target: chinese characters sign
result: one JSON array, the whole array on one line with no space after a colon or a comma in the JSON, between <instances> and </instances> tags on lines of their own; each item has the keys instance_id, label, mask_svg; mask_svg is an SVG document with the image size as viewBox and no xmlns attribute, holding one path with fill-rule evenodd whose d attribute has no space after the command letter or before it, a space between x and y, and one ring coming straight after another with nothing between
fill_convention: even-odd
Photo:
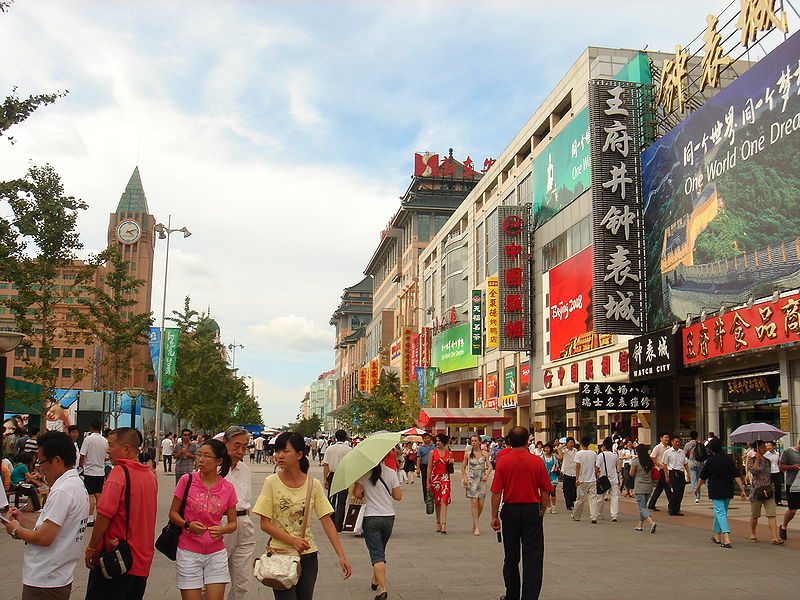
<instances>
[{"instance_id":1,"label":"chinese characters sign","mask_svg":"<svg viewBox=\"0 0 800 600\"><path fill-rule=\"evenodd\" d=\"M484 404L485 408L499 409L498 386L498 373L494 373L486 376L486 386Z\"/></svg>"},{"instance_id":2,"label":"chinese characters sign","mask_svg":"<svg viewBox=\"0 0 800 600\"><path fill-rule=\"evenodd\" d=\"M469 368L477 366L477 356L471 354L471 324L463 324L447 330L434 337L432 344L432 366L437 367L443 373Z\"/></svg>"},{"instance_id":3,"label":"chinese characters sign","mask_svg":"<svg viewBox=\"0 0 800 600\"><path fill-rule=\"evenodd\" d=\"M780 374L769 374L730 380L725 383L727 394L726 402L752 402L761 400L778 398L780 393Z\"/></svg>"},{"instance_id":4,"label":"chinese characters sign","mask_svg":"<svg viewBox=\"0 0 800 600\"><path fill-rule=\"evenodd\" d=\"M630 381L637 381L655 379L675 375L680 360L678 334L672 334L670 330L662 330L629 340L630 374Z\"/></svg>"},{"instance_id":5,"label":"chinese characters sign","mask_svg":"<svg viewBox=\"0 0 800 600\"><path fill-rule=\"evenodd\" d=\"M482 292L479 290L472 290L471 301L471 353L474 355L482 355L482 338L483 334L482 311Z\"/></svg>"},{"instance_id":6,"label":"chinese characters sign","mask_svg":"<svg viewBox=\"0 0 800 600\"><path fill-rule=\"evenodd\" d=\"M485 158L482 165L476 165L469 155L462 163L453 158L451 149L451 154L440 161L440 156L429 152L423 153L415 153L414 175L420 177L444 177L470 179L474 179L487 172L496 161L491 158Z\"/></svg>"},{"instance_id":7,"label":"chinese characters sign","mask_svg":"<svg viewBox=\"0 0 800 600\"><path fill-rule=\"evenodd\" d=\"M412 330L409 326L402 328L401 342L402 346L402 366L403 382L405 383L415 379L414 366L412 361L413 353L413 337Z\"/></svg>"},{"instance_id":8,"label":"chinese characters sign","mask_svg":"<svg viewBox=\"0 0 800 600\"><path fill-rule=\"evenodd\" d=\"M499 346L500 336L499 329L500 325L499 310L499 278L490 276L487 280L487 310L486 314L487 326L487 333L486 348L496 348Z\"/></svg>"},{"instance_id":9,"label":"chinese characters sign","mask_svg":"<svg viewBox=\"0 0 800 600\"><path fill-rule=\"evenodd\" d=\"M586 410L649 410L655 405L651 398L651 392L648 386L625 383L600 383L580 382L579 387L579 396L578 400L580 408Z\"/></svg>"},{"instance_id":10,"label":"chinese characters sign","mask_svg":"<svg viewBox=\"0 0 800 600\"><path fill-rule=\"evenodd\" d=\"M775 303L770 301L758 304L749 309L745 308L730 311L721 316L713 317L684 329L683 334L683 360L687 365L708 359L749 350L766 348L782 344L800 342L800 293L781 298Z\"/></svg>"},{"instance_id":11,"label":"chinese characters sign","mask_svg":"<svg viewBox=\"0 0 800 600\"><path fill-rule=\"evenodd\" d=\"M530 348L530 307L528 259L528 228L529 210L525 207L509 206L498 207L499 283L498 305L499 321L499 349L505 351L521 351Z\"/></svg>"},{"instance_id":12,"label":"chinese characters sign","mask_svg":"<svg viewBox=\"0 0 800 600\"><path fill-rule=\"evenodd\" d=\"M641 113L644 104L643 85L624 82L597 79L590 82L589 88L592 153L593 224L594 242L593 314L596 330L603 333L639 335L646 326L645 317L643 226L641 211L641 167L640 163Z\"/></svg>"}]
</instances>

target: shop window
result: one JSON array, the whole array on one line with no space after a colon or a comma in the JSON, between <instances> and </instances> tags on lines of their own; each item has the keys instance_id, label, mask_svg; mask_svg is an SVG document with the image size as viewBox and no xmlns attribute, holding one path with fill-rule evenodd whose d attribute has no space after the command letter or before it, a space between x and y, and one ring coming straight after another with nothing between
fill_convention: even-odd
<instances>
[{"instance_id":1,"label":"shop window","mask_svg":"<svg viewBox=\"0 0 800 600\"><path fill-rule=\"evenodd\" d=\"M64 368L63 370L62 368L62 377L69 378L73 377L72 376L72 369L68 368Z\"/></svg>"},{"instance_id":2,"label":"shop window","mask_svg":"<svg viewBox=\"0 0 800 600\"><path fill-rule=\"evenodd\" d=\"M22 375L22 367L18 366L14 366L16 367L13 367L13 376L17 377L21 377Z\"/></svg>"},{"instance_id":3,"label":"shop window","mask_svg":"<svg viewBox=\"0 0 800 600\"><path fill-rule=\"evenodd\" d=\"M80 349L75 349L75 358L84 358L84 349L82 349L78 348Z\"/></svg>"}]
</instances>

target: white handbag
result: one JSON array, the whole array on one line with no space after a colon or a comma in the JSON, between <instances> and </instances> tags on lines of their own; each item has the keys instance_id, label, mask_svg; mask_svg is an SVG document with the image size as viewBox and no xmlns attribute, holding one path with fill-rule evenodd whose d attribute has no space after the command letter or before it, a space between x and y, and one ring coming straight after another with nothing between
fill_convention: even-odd
<instances>
[{"instance_id":1,"label":"white handbag","mask_svg":"<svg viewBox=\"0 0 800 600\"><path fill-rule=\"evenodd\" d=\"M274 589L283 590L289 589L296 585L300 577L301 571L300 554L292 548L270 548L271 537L264 552L254 563L254 576L264 585ZM304 539L307 529L310 510L311 493L313 488L314 480L308 475L306 496L304 506L300 537Z\"/></svg>"}]
</instances>

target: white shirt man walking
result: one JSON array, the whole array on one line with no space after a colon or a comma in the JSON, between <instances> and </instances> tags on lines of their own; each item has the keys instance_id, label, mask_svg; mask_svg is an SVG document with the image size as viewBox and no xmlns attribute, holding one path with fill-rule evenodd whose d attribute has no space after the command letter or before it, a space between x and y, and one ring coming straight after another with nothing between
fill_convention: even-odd
<instances>
[{"instance_id":1,"label":"white shirt man walking","mask_svg":"<svg viewBox=\"0 0 800 600\"><path fill-rule=\"evenodd\" d=\"M237 530L224 536L225 549L228 555L228 564L231 583L228 600L244 600L248 593L253 571L252 555L255 548L255 538L253 521L250 515L252 492L251 473L248 466L242 461L247 452L250 434L240 426L231 426L224 432L223 439L231 459L231 467L225 479L234 485L237 497L236 511L237 517Z\"/></svg>"},{"instance_id":2,"label":"white shirt man walking","mask_svg":"<svg viewBox=\"0 0 800 600\"><path fill-rule=\"evenodd\" d=\"M28 522L16 508L9 509L12 520L5 525L7 531L13 538L24 541L26 545L23 567L23 600L43 598L55 600L67 600L71 592L75 566L80 558L89 511L89 501L87 492L75 468L75 455L73 443L67 434L53 431L45 433L39 438L37 451L40 468L51 487L48 500L35 523Z\"/></svg>"},{"instance_id":3,"label":"white shirt man walking","mask_svg":"<svg viewBox=\"0 0 800 600\"><path fill-rule=\"evenodd\" d=\"M324 454L323 462L324 484L325 489L330 490L330 486L335 472L341 460L351 449L347 441L347 433L340 429L335 432L336 443L330 446ZM347 498L347 490L343 490L331 496L329 493L329 499L334 509L333 521L338 532L342 531L344 521Z\"/></svg>"},{"instance_id":4,"label":"white shirt man walking","mask_svg":"<svg viewBox=\"0 0 800 600\"><path fill-rule=\"evenodd\" d=\"M89 525L93 523L96 506L100 499L105 479L105 463L108 452L108 443L101 433L101 423L96 420L90 423L90 433L84 440L80 451L84 482L90 501Z\"/></svg>"},{"instance_id":5,"label":"white shirt man walking","mask_svg":"<svg viewBox=\"0 0 800 600\"><path fill-rule=\"evenodd\" d=\"M580 521L584 505L588 498L591 521L592 524L597 523L598 517L597 509L596 468L597 453L588 449L591 440L587 435L580 439L581 449L575 454L576 472L577 498L572 515L573 520Z\"/></svg>"}]
</instances>

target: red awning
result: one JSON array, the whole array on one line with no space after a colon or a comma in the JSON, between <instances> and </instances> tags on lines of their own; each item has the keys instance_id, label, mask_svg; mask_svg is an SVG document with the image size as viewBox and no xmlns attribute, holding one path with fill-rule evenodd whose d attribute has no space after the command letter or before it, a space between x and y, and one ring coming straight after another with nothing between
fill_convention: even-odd
<instances>
[{"instance_id":1,"label":"red awning","mask_svg":"<svg viewBox=\"0 0 800 600\"><path fill-rule=\"evenodd\" d=\"M420 425L424 427L430 422L457 423L482 424L491 424L495 422L507 423L511 421L511 416L506 416L493 409L483 408L425 408L420 411L419 419Z\"/></svg>"}]
</instances>

